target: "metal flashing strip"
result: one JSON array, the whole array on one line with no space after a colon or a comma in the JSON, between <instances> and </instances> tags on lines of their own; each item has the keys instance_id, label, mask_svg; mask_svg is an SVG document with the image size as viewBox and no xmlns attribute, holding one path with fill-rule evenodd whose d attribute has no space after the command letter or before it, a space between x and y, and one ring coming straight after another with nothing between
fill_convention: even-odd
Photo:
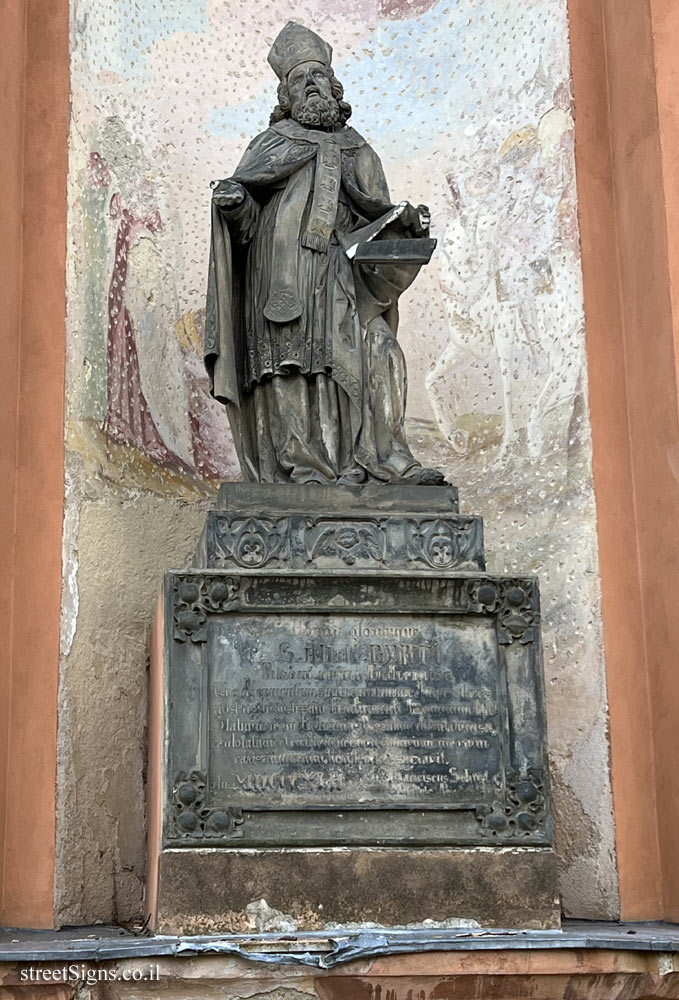
<instances>
[{"instance_id":1,"label":"metal flashing strip","mask_svg":"<svg viewBox=\"0 0 679 1000\"><path fill-rule=\"evenodd\" d=\"M601 949L679 953L679 925L660 923L628 924L566 921L561 930L432 929L395 930L384 928L333 930L291 934L265 934L210 936L139 936L119 928L101 926L53 931L0 930L0 963L29 963L71 960L97 962L150 957L182 957L227 954L262 963L284 965L303 965L321 969L328 969L350 961L388 955L441 951L566 949Z\"/></svg>"}]
</instances>

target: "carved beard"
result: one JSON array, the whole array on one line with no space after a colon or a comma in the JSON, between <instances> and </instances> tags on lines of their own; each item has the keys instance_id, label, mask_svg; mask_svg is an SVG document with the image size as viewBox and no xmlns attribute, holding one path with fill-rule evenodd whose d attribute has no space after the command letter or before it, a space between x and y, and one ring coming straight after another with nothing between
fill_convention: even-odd
<instances>
[{"instance_id":1,"label":"carved beard","mask_svg":"<svg viewBox=\"0 0 679 1000\"><path fill-rule=\"evenodd\" d=\"M338 103L334 98L324 98L318 95L314 94L302 104L292 108L290 113L292 118L300 124L308 128L319 128L324 130L331 131L336 128L340 121L340 111Z\"/></svg>"}]
</instances>

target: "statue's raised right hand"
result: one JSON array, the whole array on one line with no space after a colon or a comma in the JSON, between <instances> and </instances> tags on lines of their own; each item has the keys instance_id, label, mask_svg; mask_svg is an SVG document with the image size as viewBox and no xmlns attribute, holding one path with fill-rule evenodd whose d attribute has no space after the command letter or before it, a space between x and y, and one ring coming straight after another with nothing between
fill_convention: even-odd
<instances>
[{"instance_id":1,"label":"statue's raised right hand","mask_svg":"<svg viewBox=\"0 0 679 1000\"><path fill-rule=\"evenodd\" d=\"M229 209L237 207L244 201L246 194L245 188L237 182L230 180L222 180L214 184L213 189L213 201L221 208Z\"/></svg>"}]
</instances>

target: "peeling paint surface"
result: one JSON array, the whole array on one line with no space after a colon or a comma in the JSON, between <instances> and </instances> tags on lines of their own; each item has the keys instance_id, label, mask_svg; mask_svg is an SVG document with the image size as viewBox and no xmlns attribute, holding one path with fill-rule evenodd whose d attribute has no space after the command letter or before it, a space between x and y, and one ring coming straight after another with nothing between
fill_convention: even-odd
<instances>
[{"instance_id":1,"label":"peeling paint surface","mask_svg":"<svg viewBox=\"0 0 679 1000\"><path fill-rule=\"evenodd\" d=\"M403 299L400 334L410 369L409 439L422 462L441 467L459 487L463 510L484 515L490 572L538 572L541 580L549 722L562 893L566 912L586 918L615 918L618 906L608 755L606 705L574 169L566 0L459 0L454 4L429 0L299 0L293 16L323 34L334 46L336 72L354 109L352 122L381 155L394 199L428 203L439 247L431 264ZM275 79L265 61L269 45L292 11L279 0L73 0L71 7L72 104L69 183L67 419L67 508L60 696L57 920L66 923L134 919L140 914L144 873L143 786L145 726L146 640L163 571L186 564L217 481L239 476L225 414L209 397L200 355L208 250L209 180L229 176L248 141L265 127L275 100Z\"/></svg>"}]
</instances>

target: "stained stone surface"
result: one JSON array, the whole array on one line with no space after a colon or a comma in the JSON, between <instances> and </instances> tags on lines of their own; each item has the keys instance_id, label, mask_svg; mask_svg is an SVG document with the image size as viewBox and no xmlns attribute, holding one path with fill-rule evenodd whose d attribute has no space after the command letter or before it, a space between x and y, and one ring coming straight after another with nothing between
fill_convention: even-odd
<instances>
[{"instance_id":1,"label":"stained stone surface","mask_svg":"<svg viewBox=\"0 0 679 1000\"><path fill-rule=\"evenodd\" d=\"M159 866L150 874L160 887L159 912L189 915L184 864L195 874L210 848L210 872L226 871L214 898L215 912L238 912L242 903L228 900L237 865L245 865L255 886L258 868L250 852L247 863L234 861L233 849L280 850L281 865L303 847L320 858L327 849L439 851L444 864L480 872L480 860L460 861L465 849L530 850L540 860L541 902L522 916L526 926L547 926L554 920L552 820L547 764L538 585L535 576L491 576L483 571L482 522L457 514L455 493L448 488L383 491L376 498L358 488L271 488L241 484L221 489L218 511L211 512L196 556L209 564L166 574L164 594L162 816ZM517 919L515 898L522 898L511 863L503 854L502 873L480 911L470 892L470 918L496 904L494 926ZM414 919L396 878L382 909L396 923ZM474 544L462 570L458 536L472 525ZM367 880L383 878L383 863L366 854ZM216 546L218 520L225 519L230 535L229 550ZM361 531L382 532L382 544L363 544ZM451 917L438 906L421 919ZM318 524L333 544L319 549ZM361 914L357 894L351 920L373 919ZM432 525L432 544L426 550L426 525ZM415 536L416 524L419 549L402 542ZM266 896L267 878L252 899ZM289 871L300 873L298 858ZM322 878L320 859L314 877Z\"/></svg>"},{"instance_id":2,"label":"stained stone surface","mask_svg":"<svg viewBox=\"0 0 679 1000\"><path fill-rule=\"evenodd\" d=\"M156 930L161 933L190 934L248 931L252 925L245 907L263 896L273 908L291 916L300 929L313 930L336 924L371 923L385 926L455 918L475 920L484 927L559 928L560 922L559 901L556 892L556 855L551 848L506 848L491 852L478 848L410 849L344 848L337 849L199 850L193 851L165 850L160 857L159 902Z\"/></svg>"}]
</instances>

